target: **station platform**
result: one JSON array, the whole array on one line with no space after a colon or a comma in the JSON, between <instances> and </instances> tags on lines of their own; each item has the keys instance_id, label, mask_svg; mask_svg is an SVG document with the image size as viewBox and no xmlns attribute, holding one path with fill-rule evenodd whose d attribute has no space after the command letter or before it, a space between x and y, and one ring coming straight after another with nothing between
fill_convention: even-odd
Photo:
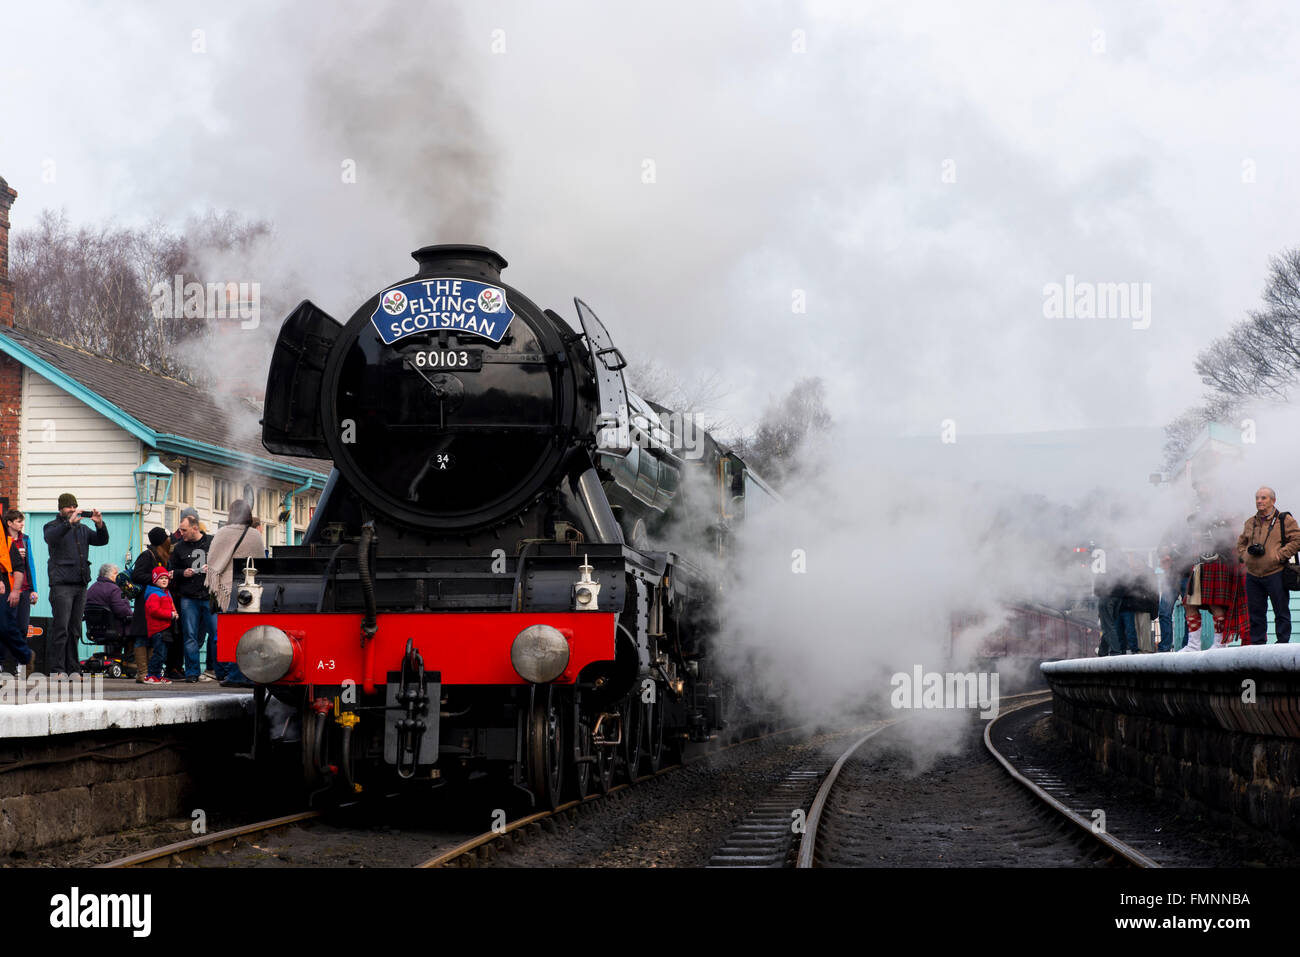
<instances>
[{"instance_id":1,"label":"station platform","mask_svg":"<svg viewBox=\"0 0 1300 957\"><path fill-rule=\"evenodd\" d=\"M1053 724L1059 740L1089 758L1102 773L1119 773L1191 804L1300 840L1300 644L1272 644L1207 650L1075 659L1044 663L1040 668L1053 694Z\"/></svg>"},{"instance_id":2,"label":"station platform","mask_svg":"<svg viewBox=\"0 0 1300 957\"><path fill-rule=\"evenodd\" d=\"M34 674L22 677L6 674L0 676L0 739L33 738L123 729L136 729L244 718L252 715L253 697L251 689L223 688L218 682L174 683L167 685L140 685L132 679L114 679L97 675L65 681Z\"/></svg>"}]
</instances>

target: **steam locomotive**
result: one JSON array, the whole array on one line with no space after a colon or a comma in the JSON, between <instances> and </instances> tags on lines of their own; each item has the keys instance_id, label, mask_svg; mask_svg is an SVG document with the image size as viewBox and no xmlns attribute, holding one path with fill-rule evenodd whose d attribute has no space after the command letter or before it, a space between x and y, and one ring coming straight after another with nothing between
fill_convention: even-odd
<instances>
[{"instance_id":1,"label":"steam locomotive","mask_svg":"<svg viewBox=\"0 0 1300 957\"><path fill-rule=\"evenodd\" d=\"M731 688L716 668L717 597L732 531L745 512L775 500L774 493L744 462L689 420L631 393L624 382L625 359L594 312L575 298L580 331L500 280L506 260L485 246L437 245L415 251L418 272L372 295L343 325L306 300L284 320L271 361L262 423L264 446L273 453L332 460L332 472L301 546L285 546L247 572L219 623L219 651L256 684L255 755L288 751L312 794L348 795L400 781L438 785L485 775L502 776L536 807L548 807L659 768L691 740L706 740L726 724Z\"/></svg>"}]
</instances>

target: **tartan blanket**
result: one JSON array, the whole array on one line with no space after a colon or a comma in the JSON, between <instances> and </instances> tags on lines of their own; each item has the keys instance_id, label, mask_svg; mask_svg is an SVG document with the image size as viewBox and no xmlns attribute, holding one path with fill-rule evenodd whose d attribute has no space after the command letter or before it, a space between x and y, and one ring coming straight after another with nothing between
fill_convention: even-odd
<instances>
[{"instance_id":1,"label":"tartan blanket","mask_svg":"<svg viewBox=\"0 0 1300 957\"><path fill-rule=\"evenodd\" d=\"M1245 592L1245 566L1235 562L1220 562L1200 563L1200 606L1208 608L1216 606L1226 608L1226 617L1222 632L1223 640L1230 641L1240 639L1245 643L1249 643L1249 618Z\"/></svg>"}]
</instances>

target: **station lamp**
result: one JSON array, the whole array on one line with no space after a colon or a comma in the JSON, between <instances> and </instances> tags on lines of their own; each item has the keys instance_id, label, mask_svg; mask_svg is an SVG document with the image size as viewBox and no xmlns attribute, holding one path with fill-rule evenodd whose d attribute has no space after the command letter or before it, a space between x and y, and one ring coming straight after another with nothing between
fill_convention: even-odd
<instances>
[{"instance_id":1,"label":"station lamp","mask_svg":"<svg viewBox=\"0 0 1300 957\"><path fill-rule=\"evenodd\" d=\"M133 471L137 503L143 506L152 506L165 504L174 473L161 463L156 454L151 454L142 465Z\"/></svg>"}]
</instances>

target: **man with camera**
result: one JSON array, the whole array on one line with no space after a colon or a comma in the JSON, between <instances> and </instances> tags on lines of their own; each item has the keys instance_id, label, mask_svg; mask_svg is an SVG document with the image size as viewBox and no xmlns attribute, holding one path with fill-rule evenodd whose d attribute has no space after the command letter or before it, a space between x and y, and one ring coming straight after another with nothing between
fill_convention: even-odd
<instances>
[{"instance_id":1,"label":"man with camera","mask_svg":"<svg viewBox=\"0 0 1300 957\"><path fill-rule=\"evenodd\" d=\"M170 590L172 597L178 600L183 639L185 682L192 683L215 678L202 672L200 661L206 638L208 646L208 669L215 671L215 642L217 627L216 615L211 607L205 579L208 568L208 556L212 547L213 536L204 531L196 512L182 517L179 528L181 538L172 551L169 566L174 577Z\"/></svg>"},{"instance_id":2,"label":"man with camera","mask_svg":"<svg viewBox=\"0 0 1300 957\"><path fill-rule=\"evenodd\" d=\"M80 510L74 494L62 493L58 500L58 516L43 527L49 555L48 565L52 619L47 668L51 674L80 674L79 643L87 587L91 580L88 547L108 545L109 534L99 509ZM95 530L82 523L82 518L92 518Z\"/></svg>"},{"instance_id":3,"label":"man with camera","mask_svg":"<svg viewBox=\"0 0 1300 957\"><path fill-rule=\"evenodd\" d=\"M1267 608L1270 600L1274 611L1276 640L1280 643L1289 643L1291 627L1288 590L1284 581L1283 568L1300 550L1300 528L1291 513L1279 513L1275 506L1276 495L1270 487L1260 487L1255 496L1257 513L1246 521L1237 545L1238 556L1246 565L1246 593L1249 612L1250 644L1265 644L1267 640Z\"/></svg>"}]
</instances>

